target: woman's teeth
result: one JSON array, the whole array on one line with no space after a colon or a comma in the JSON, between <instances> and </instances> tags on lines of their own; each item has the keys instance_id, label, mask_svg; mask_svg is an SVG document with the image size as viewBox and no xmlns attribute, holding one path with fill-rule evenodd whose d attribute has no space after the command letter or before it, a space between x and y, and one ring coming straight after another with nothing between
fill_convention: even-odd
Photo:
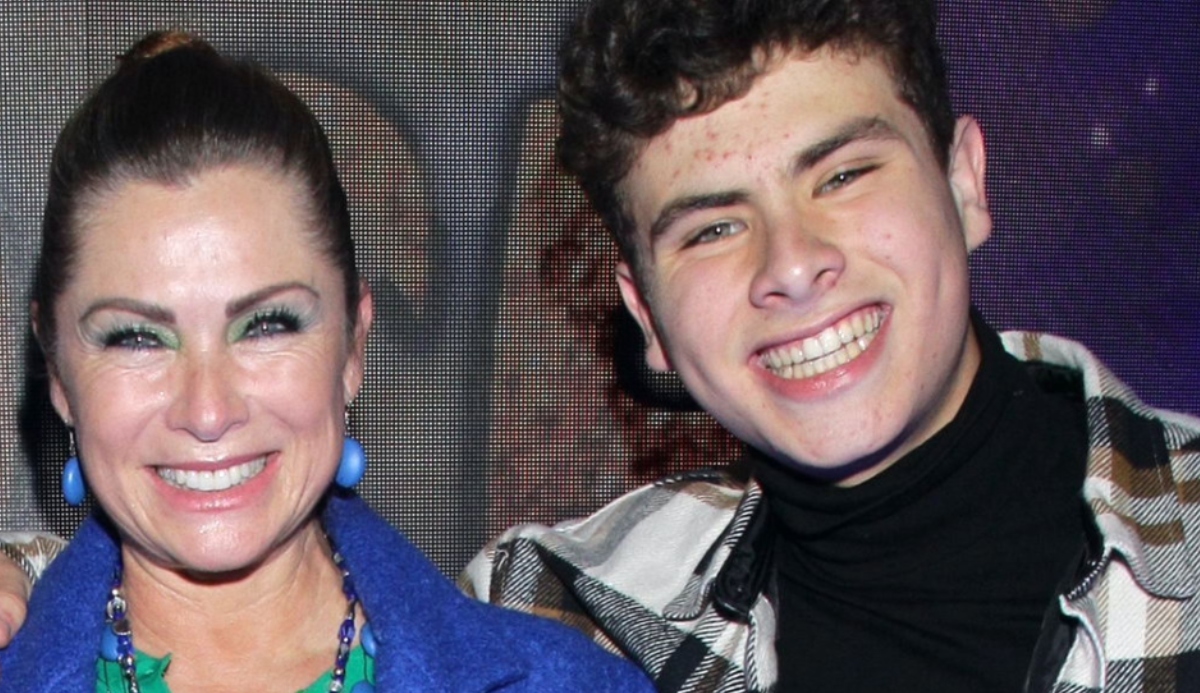
<instances>
[{"instance_id":1,"label":"woman's teeth","mask_svg":"<svg viewBox=\"0 0 1200 693\"><path fill-rule=\"evenodd\" d=\"M265 456L243 464L211 471L184 470L161 467L157 469L158 475L169 484L176 487L194 491L211 492L222 491L249 481L263 471L266 465Z\"/></svg>"}]
</instances>

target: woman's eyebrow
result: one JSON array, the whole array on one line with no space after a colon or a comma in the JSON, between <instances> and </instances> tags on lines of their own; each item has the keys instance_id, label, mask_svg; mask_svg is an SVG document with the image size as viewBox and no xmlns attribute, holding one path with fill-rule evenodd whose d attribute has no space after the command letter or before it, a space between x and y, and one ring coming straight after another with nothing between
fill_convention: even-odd
<instances>
[{"instance_id":1,"label":"woman's eyebrow","mask_svg":"<svg viewBox=\"0 0 1200 693\"><path fill-rule=\"evenodd\" d=\"M153 322L171 324L175 323L175 315L171 310L155 304L129 298L106 298L94 301L80 317L80 322L85 322L95 314L107 310L115 310L139 315Z\"/></svg>"},{"instance_id":2,"label":"woman's eyebrow","mask_svg":"<svg viewBox=\"0 0 1200 693\"><path fill-rule=\"evenodd\" d=\"M268 300L279 294L295 290L301 290L319 299L321 294L309 285L302 282L286 282L265 287L242 297L233 300L227 304L226 311L227 317L233 317L260 303Z\"/></svg>"}]
</instances>

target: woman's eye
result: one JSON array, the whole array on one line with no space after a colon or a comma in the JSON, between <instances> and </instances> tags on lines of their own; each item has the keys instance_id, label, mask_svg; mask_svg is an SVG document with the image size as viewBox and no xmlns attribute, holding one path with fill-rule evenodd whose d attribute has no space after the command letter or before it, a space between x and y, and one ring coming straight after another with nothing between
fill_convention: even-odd
<instances>
[{"instance_id":1,"label":"woman's eye","mask_svg":"<svg viewBox=\"0 0 1200 693\"><path fill-rule=\"evenodd\" d=\"M103 342L105 348L118 348L136 350L143 350L156 349L163 346L163 340L152 331L140 328L132 327L117 330L106 336Z\"/></svg>"},{"instance_id":2,"label":"woman's eye","mask_svg":"<svg viewBox=\"0 0 1200 693\"><path fill-rule=\"evenodd\" d=\"M246 324L240 335L244 338L261 338L296 332L300 329L300 321L295 315L287 311L278 310L254 314Z\"/></svg>"},{"instance_id":3,"label":"woman's eye","mask_svg":"<svg viewBox=\"0 0 1200 693\"><path fill-rule=\"evenodd\" d=\"M744 230L745 226L743 223L735 221L721 221L705 227L692 237L689 245L709 243L734 235Z\"/></svg>"}]
</instances>

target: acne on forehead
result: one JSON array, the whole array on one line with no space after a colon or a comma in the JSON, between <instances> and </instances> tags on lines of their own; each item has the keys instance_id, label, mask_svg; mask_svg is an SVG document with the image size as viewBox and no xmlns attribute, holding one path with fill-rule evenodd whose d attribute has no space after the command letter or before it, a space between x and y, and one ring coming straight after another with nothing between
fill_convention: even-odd
<instances>
[{"instance_id":1,"label":"acne on forehead","mask_svg":"<svg viewBox=\"0 0 1200 693\"><path fill-rule=\"evenodd\" d=\"M758 127L731 128L711 116L719 111L750 115L749 123L767 122L773 109L791 96L790 92L779 95L787 86L771 78L794 62L818 63L825 59L834 71L855 71L864 63L874 63L881 71L887 83L889 93L920 127L926 144L934 140L924 121L904 96L892 65L881 51L851 43L846 45L828 45L812 50L784 47L759 56L763 61L748 87L733 98L697 114L679 118L660 134L642 141L632 155L630 168L616 186L617 196L626 216L636 222L638 216L635 204L638 193L630 183L632 178L654 174L654 179L676 185L680 178L695 173L695 163L711 167L720 167L739 157L748 165L769 152L755 148L762 145L754 141ZM857 86L860 93L877 94L879 82L871 80L843 80L845 88L818 90L809 95L818 100L826 96L844 96L847 90ZM770 150L803 142L798 128L805 126L804 120L797 116L794 126L771 132ZM699 137L680 139L680 134L690 124L700 125ZM639 237L647 232L640 223L634 233ZM817 106L808 108L813 112L834 111Z\"/></svg>"}]
</instances>

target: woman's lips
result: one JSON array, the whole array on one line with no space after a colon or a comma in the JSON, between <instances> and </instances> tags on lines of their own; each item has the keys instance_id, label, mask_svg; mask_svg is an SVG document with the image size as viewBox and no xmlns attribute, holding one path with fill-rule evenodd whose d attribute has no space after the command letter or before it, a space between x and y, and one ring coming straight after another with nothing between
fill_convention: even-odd
<instances>
[{"instance_id":1,"label":"woman's lips","mask_svg":"<svg viewBox=\"0 0 1200 693\"><path fill-rule=\"evenodd\" d=\"M156 469L158 476L174 487L192 491L209 492L219 492L245 483L262 473L266 466L267 456L263 455L247 462L214 470L185 470L162 466Z\"/></svg>"}]
</instances>

